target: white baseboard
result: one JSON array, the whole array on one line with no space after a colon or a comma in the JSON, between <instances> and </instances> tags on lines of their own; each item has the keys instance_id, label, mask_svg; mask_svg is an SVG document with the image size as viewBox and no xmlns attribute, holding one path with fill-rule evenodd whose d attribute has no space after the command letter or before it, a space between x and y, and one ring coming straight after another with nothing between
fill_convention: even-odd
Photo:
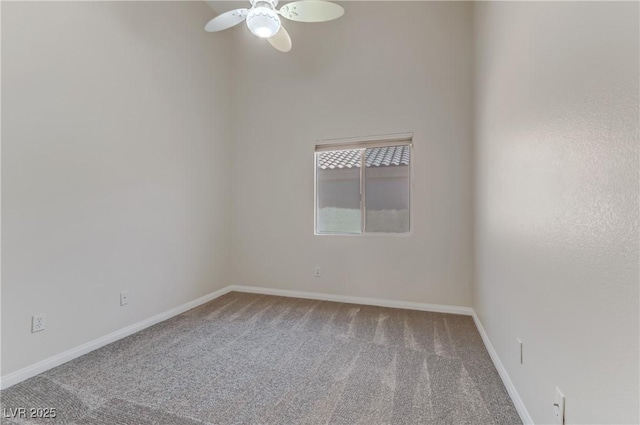
<instances>
[{"instance_id":1,"label":"white baseboard","mask_svg":"<svg viewBox=\"0 0 640 425\"><path fill-rule=\"evenodd\" d=\"M226 287L179 306L96 339L18 370L0 378L0 388L4 389L60 365L106 345L126 337L158 323L168 319L219 297L231 291L230 287Z\"/></svg>"},{"instance_id":2,"label":"white baseboard","mask_svg":"<svg viewBox=\"0 0 640 425\"><path fill-rule=\"evenodd\" d=\"M497 353L493 347L477 315L474 310L472 315L477 328L481 336L487 350L507 390L524 425L534 424L534 423L516 389L508 374Z\"/></svg>"},{"instance_id":3,"label":"white baseboard","mask_svg":"<svg viewBox=\"0 0 640 425\"><path fill-rule=\"evenodd\" d=\"M309 299L347 303L405 309L472 316L474 312L472 308L466 307L423 303L402 301L360 297L301 291L237 285L233 285L228 288L232 291L289 297Z\"/></svg>"}]
</instances>

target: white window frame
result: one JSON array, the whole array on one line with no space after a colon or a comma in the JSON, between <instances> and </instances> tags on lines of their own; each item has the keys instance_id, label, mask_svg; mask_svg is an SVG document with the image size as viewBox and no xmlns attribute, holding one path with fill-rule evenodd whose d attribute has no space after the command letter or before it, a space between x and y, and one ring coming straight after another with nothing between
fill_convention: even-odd
<instances>
[{"instance_id":1,"label":"white window frame","mask_svg":"<svg viewBox=\"0 0 640 425\"><path fill-rule=\"evenodd\" d=\"M341 139L331 139L319 140L315 146L313 158L314 162L314 236L346 236L351 237L382 236L405 237L411 236L413 229L412 199L413 197L413 164L414 160L413 149L413 133L402 133L398 134L370 136ZM366 232L365 176L366 160L365 150L368 148L383 147L388 147L390 146L408 146L410 150L409 177L409 231L401 233L379 232ZM354 150L361 149L360 184L360 201L361 223L360 233L320 233L317 228L318 220L318 181L317 158L318 153L345 150Z\"/></svg>"}]
</instances>

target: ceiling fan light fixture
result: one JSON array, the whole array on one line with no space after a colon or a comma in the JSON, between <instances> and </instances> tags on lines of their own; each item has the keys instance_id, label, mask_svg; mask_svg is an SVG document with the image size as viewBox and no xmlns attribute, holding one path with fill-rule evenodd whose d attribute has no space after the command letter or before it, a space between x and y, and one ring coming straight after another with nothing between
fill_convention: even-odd
<instances>
[{"instance_id":1,"label":"ceiling fan light fixture","mask_svg":"<svg viewBox=\"0 0 640 425\"><path fill-rule=\"evenodd\" d=\"M261 38L269 38L274 36L280 29L281 25L281 20L269 2L264 2L264 5L257 5L249 11L246 18L246 22L249 29L253 34Z\"/></svg>"},{"instance_id":2,"label":"ceiling fan light fixture","mask_svg":"<svg viewBox=\"0 0 640 425\"><path fill-rule=\"evenodd\" d=\"M273 47L282 52L289 52L292 47L291 39L286 29L281 23L281 16L288 20L303 22L326 22L343 16L344 10L340 5L324 0L300 0L289 2L277 11L279 0L249 0L252 8L241 8L225 12L210 20L205 26L205 32L218 32L232 27L246 20L247 27L257 37L266 39Z\"/></svg>"}]
</instances>

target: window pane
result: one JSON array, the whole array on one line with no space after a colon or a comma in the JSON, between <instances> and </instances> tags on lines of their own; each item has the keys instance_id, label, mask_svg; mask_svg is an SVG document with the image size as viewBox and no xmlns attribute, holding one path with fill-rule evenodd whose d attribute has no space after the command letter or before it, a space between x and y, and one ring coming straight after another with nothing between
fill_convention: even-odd
<instances>
[{"instance_id":1,"label":"window pane","mask_svg":"<svg viewBox=\"0 0 640 425\"><path fill-rule=\"evenodd\" d=\"M402 233L409 232L410 225L409 208L410 184L410 146L393 146L391 147L367 148L365 154L366 161L365 176L365 209L366 213L365 232Z\"/></svg>"},{"instance_id":2,"label":"window pane","mask_svg":"<svg viewBox=\"0 0 640 425\"><path fill-rule=\"evenodd\" d=\"M317 191L317 233L361 233L360 179L360 172L361 150L346 150L316 153Z\"/></svg>"}]
</instances>

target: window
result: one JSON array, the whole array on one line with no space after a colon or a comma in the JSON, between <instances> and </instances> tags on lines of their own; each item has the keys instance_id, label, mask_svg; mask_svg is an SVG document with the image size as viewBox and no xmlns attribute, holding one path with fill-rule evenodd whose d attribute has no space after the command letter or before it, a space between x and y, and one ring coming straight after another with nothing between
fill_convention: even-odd
<instances>
[{"instance_id":1,"label":"window","mask_svg":"<svg viewBox=\"0 0 640 425\"><path fill-rule=\"evenodd\" d=\"M316 234L346 234L353 235L369 233L408 233L410 229L411 136L404 136L391 139L335 144L317 145L315 153L316 189L316 203L315 214Z\"/></svg>"}]
</instances>

